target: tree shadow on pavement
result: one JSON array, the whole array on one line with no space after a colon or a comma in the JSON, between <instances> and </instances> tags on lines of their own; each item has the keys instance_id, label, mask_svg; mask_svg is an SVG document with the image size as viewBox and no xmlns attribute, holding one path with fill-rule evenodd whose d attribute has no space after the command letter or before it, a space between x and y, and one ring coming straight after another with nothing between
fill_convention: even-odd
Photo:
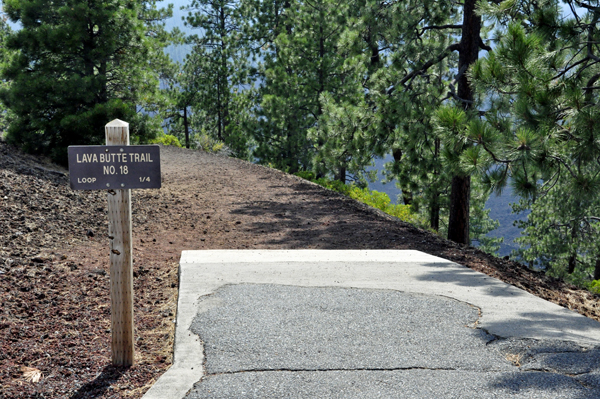
<instances>
[{"instance_id":1,"label":"tree shadow on pavement","mask_svg":"<svg viewBox=\"0 0 600 399\"><path fill-rule=\"evenodd\" d=\"M593 386L583 383L579 377L568 376L551 372L537 372L527 372L504 374L491 380L489 384L492 391L503 390L508 392L517 397L538 397L584 399L596 399L600 397L600 389L597 385ZM538 396L543 392L546 396Z\"/></svg>"},{"instance_id":2,"label":"tree shadow on pavement","mask_svg":"<svg viewBox=\"0 0 600 399\"><path fill-rule=\"evenodd\" d=\"M457 265L449 261L447 266L440 263L422 263L421 265L432 269L416 277L417 280L435 283L439 283L450 284L462 287L485 288L485 294L494 297L508 297L531 296L526 291L518 289L511 285L502 282L497 279L463 266Z\"/></svg>"},{"instance_id":3,"label":"tree shadow on pavement","mask_svg":"<svg viewBox=\"0 0 600 399\"><path fill-rule=\"evenodd\" d=\"M504 374L490 381L490 386L495 389L507 390L515 394L531 391L540 393L544 392L549 397L564 397L580 399L600 398L600 346L591 347L574 342L549 339L540 340L536 339L509 338L494 341L488 346L495 349L508 360L519 367L520 372L516 373Z\"/></svg>"}]
</instances>

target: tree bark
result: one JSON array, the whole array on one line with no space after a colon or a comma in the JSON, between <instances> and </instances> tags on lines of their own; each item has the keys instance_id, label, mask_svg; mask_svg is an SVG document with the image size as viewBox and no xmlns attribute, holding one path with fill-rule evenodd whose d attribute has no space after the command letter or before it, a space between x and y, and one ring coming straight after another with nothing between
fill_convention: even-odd
<instances>
[{"instance_id":1,"label":"tree bark","mask_svg":"<svg viewBox=\"0 0 600 399\"><path fill-rule=\"evenodd\" d=\"M594 275L594 280L600 280L600 258L599 256L596 260Z\"/></svg>"},{"instance_id":2,"label":"tree bark","mask_svg":"<svg viewBox=\"0 0 600 399\"><path fill-rule=\"evenodd\" d=\"M436 168L433 173L435 177L435 182L433 186L433 193L431 197L430 208L430 227L436 231L439 231L440 207L439 201L440 195L437 183L440 173L439 169ZM441 146L441 140L436 137L435 142L434 152L436 160L440 156Z\"/></svg>"},{"instance_id":3,"label":"tree bark","mask_svg":"<svg viewBox=\"0 0 600 399\"><path fill-rule=\"evenodd\" d=\"M440 210L439 201L439 192L436 191L433 195L431 200L430 211L430 224L431 228L435 230L436 232L439 231L439 214Z\"/></svg>"},{"instance_id":4,"label":"tree bark","mask_svg":"<svg viewBox=\"0 0 600 399\"><path fill-rule=\"evenodd\" d=\"M190 147L189 132L188 118L187 113L187 107L184 107L183 112L184 125L185 135L185 144L187 149L191 148Z\"/></svg>"},{"instance_id":5,"label":"tree bark","mask_svg":"<svg viewBox=\"0 0 600 399\"><path fill-rule=\"evenodd\" d=\"M449 215L448 238L449 239L458 243L469 244L469 217L470 195L470 176L454 176L452 180Z\"/></svg>"},{"instance_id":6,"label":"tree bark","mask_svg":"<svg viewBox=\"0 0 600 399\"><path fill-rule=\"evenodd\" d=\"M336 179L345 184L346 182L346 167L343 167L343 166L339 168L339 173Z\"/></svg>"},{"instance_id":7,"label":"tree bark","mask_svg":"<svg viewBox=\"0 0 600 399\"><path fill-rule=\"evenodd\" d=\"M469 222L470 214L469 210L470 196L470 176L457 175L452 177L452 189L450 199L450 208L448 238L449 239L458 243L466 244L470 244L469 231ZM459 47L459 60L458 71L464 71L478 59L478 55L480 48L481 17L475 14L475 10L476 0L465 0L463 8L463 20L461 41ZM460 106L467 110L472 107L473 99L473 91L466 73L462 73L458 80L458 85L457 94L459 98Z\"/></svg>"},{"instance_id":8,"label":"tree bark","mask_svg":"<svg viewBox=\"0 0 600 399\"><path fill-rule=\"evenodd\" d=\"M570 274L574 273L576 265L576 257L575 255L571 255L569 258L568 263L568 274Z\"/></svg>"}]
</instances>

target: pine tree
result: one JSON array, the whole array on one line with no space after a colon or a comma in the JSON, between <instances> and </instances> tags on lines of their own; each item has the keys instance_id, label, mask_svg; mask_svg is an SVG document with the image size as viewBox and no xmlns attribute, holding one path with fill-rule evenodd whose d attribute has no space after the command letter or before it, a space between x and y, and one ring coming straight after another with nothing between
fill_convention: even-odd
<instances>
[{"instance_id":1,"label":"pine tree","mask_svg":"<svg viewBox=\"0 0 600 399\"><path fill-rule=\"evenodd\" d=\"M187 81L187 87L182 88L185 92L193 91L192 112L204 116L195 120L201 124L197 129L203 131L214 139L224 142L237 157L247 158L250 147L246 123L249 105L248 97L252 95L252 88L248 81L250 54L248 47L249 42L245 31L248 21L244 13L246 9L239 1L221 0L193 0L189 8L191 11L186 21L191 27L199 29L201 34L192 36L189 41L193 44L192 52L186 57L184 71Z\"/></svg>"},{"instance_id":2,"label":"pine tree","mask_svg":"<svg viewBox=\"0 0 600 399\"><path fill-rule=\"evenodd\" d=\"M471 176L463 171L458 162L459 155L471 145L457 140L443 140L432 122L437 108L452 101L458 109L469 110L474 106L474 96L466 72L476 59L481 49L490 50L482 41L481 18L475 10L475 1L469 0L461 8L453 2L400 2L362 1L360 9L352 14L356 20L342 37L344 42L352 42L344 65L355 72L345 79L343 92L353 94L344 96L324 96L323 100L329 115L324 115L323 122L318 125L323 140L330 141L317 156L346 165L352 165L353 170L359 170L370 160L370 156L392 154L395 160L387 166L389 178L398 180L406 204L411 204L415 209L426 208L433 229L447 231L450 239L463 243L469 243L469 233ZM440 215L445 209L450 220L444 227L440 223ZM484 213L479 210L485 201L478 200L476 213L483 218ZM467 112L469 118L478 118L478 111Z\"/></svg>"},{"instance_id":3,"label":"pine tree","mask_svg":"<svg viewBox=\"0 0 600 399\"><path fill-rule=\"evenodd\" d=\"M195 79L189 75L181 64L177 64L172 74L165 76L164 83L167 94L168 104L165 108L163 117L168 134L175 136L181 142L183 142L188 149L193 147L192 141L194 133L193 134L192 120L195 116L192 110L192 106L198 102L197 98L198 92L194 87Z\"/></svg>"},{"instance_id":4,"label":"pine tree","mask_svg":"<svg viewBox=\"0 0 600 399\"><path fill-rule=\"evenodd\" d=\"M316 127L323 113L323 106L320 101L321 95L328 93L336 96L342 85L343 73L342 68L344 60L336 50L339 38L346 24L347 10L353 5L339 0L319 0L309 3L294 1L284 2L268 20L273 21L270 31L264 32L264 36L273 40L264 44L260 69L263 77L259 90L260 104L257 114L255 137L257 144L254 155L259 161L293 173L299 170L312 169L314 153L324 144L322 140L311 140L308 136L309 129Z\"/></svg>"},{"instance_id":5,"label":"pine tree","mask_svg":"<svg viewBox=\"0 0 600 399\"><path fill-rule=\"evenodd\" d=\"M512 2L489 8L488 12L495 15L500 23L511 18L494 51L474 66L473 75L480 90L490 93L485 123L465 127L463 138L486 150L464 162L469 164L490 165L487 178L490 187L500 190L511 176L514 189L522 198L516 210L531 209L528 219L522 224L524 236L518 240L525 247L521 255L526 262L546 269L558 276L570 275L574 282L579 282L600 277L600 162L599 97L600 61L599 33L600 9L595 2L566 2L571 6L572 18L563 18L563 11L555 0L534 4Z\"/></svg>"},{"instance_id":6,"label":"pine tree","mask_svg":"<svg viewBox=\"0 0 600 399\"><path fill-rule=\"evenodd\" d=\"M13 54L6 46L6 42L11 30L6 21L6 17L2 11L0 11L0 65L3 65L10 60L10 58ZM3 138L12 118L12 113L0 102L0 138ZM0 90L8 89L9 85L9 82L5 80L0 80Z\"/></svg>"},{"instance_id":7,"label":"pine tree","mask_svg":"<svg viewBox=\"0 0 600 399\"><path fill-rule=\"evenodd\" d=\"M161 59L162 45L145 23L155 23L155 1L93 0L83 2L72 0L53 1L43 0L6 0L5 9L10 20L21 24L21 29L9 35L7 47L18 52L3 69L2 77L12 83L0 92L1 101L16 115L8 130L8 140L32 152L48 154L58 161L66 162L66 147L75 144L102 144L104 135L103 126L112 119L120 118L130 122L134 140L143 140L156 134L160 124L141 109L153 103L152 97L158 93L158 79L155 61Z\"/></svg>"}]
</instances>

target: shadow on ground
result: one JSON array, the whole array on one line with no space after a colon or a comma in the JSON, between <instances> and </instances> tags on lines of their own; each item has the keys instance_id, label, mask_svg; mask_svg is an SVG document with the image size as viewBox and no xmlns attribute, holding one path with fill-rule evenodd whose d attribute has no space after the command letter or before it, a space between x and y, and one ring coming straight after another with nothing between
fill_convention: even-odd
<instances>
[{"instance_id":1,"label":"shadow on ground","mask_svg":"<svg viewBox=\"0 0 600 399\"><path fill-rule=\"evenodd\" d=\"M93 380L85 384L69 398L72 399L95 398L100 396L110 389L112 385L116 383L121 378L128 368L109 365L104 368L100 374Z\"/></svg>"}]
</instances>

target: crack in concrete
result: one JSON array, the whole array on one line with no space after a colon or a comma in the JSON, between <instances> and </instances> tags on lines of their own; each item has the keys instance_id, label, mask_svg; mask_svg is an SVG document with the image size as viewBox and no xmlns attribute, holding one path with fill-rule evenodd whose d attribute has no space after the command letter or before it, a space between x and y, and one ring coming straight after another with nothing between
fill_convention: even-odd
<instances>
[{"instance_id":1,"label":"crack in concrete","mask_svg":"<svg viewBox=\"0 0 600 399\"><path fill-rule=\"evenodd\" d=\"M253 369L243 370L212 373L207 373L206 376L232 375L255 372L256 373L279 372L329 372L352 371L399 371L418 370L441 371L460 371L460 369L452 368L434 368L414 366L414 367L381 368L330 368L300 369L287 368L275 369Z\"/></svg>"}]
</instances>

